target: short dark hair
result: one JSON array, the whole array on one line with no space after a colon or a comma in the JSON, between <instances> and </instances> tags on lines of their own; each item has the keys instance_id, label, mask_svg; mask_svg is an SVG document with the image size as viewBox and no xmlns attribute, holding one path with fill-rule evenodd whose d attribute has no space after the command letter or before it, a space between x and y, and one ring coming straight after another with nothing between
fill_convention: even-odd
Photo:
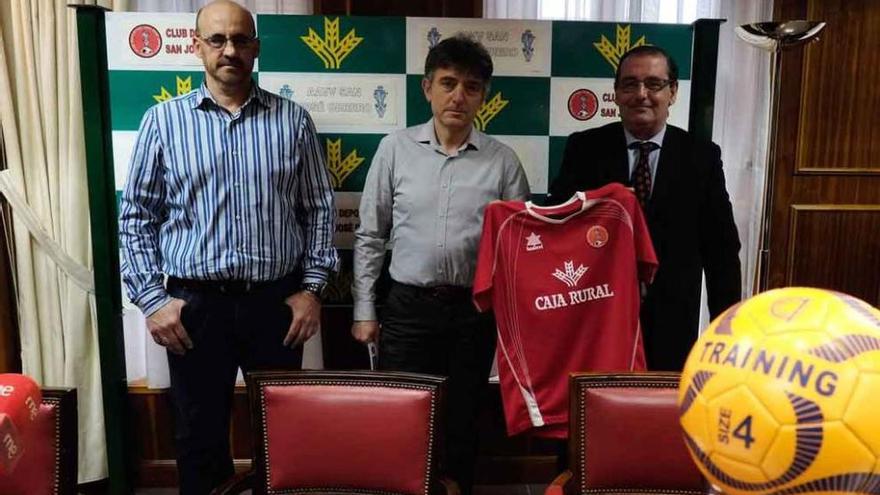
<instances>
[{"instance_id":1,"label":"short dark hair","mask_svg":"<svg viewBox=\"0 0 880 495\"><path fill-rule=\"evenodd\" d=\"M429 50L425 63L425 78L431 80L436 69L441 68L447 69L451 68L466 74L479 78L487 88L493 72L493 63L491 57L486 49L481 43L466 35L459 33L441 41Z\"/></svg>"},{"instance_id":2,"label":"short dark hair","mask_svg":"<svg viewBox=\"0 0 880 495\"><path fill-rule=\"evenodd\" d=\"M625 60L633 56L661 56L666 60L668 69L668 78L673 83L677 83L678 79L678 67L674 59L663 49L657 46L649 45L643 45L632 48L623 55L619 61L615 74L614 88L618 87L620 76L620 72Z\"/></svg>"}]
</instances>

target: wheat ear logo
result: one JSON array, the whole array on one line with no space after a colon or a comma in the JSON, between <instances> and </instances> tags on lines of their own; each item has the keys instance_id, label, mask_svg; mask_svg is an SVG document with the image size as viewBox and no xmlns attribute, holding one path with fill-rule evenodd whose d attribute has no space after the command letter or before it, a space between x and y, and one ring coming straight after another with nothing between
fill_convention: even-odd
<instances>
[{"instance_id":1,"label":"wheat ear logo","mask_svg":"<svg viewBox=\"0 0 880 495\"><path fill-rule=\"evenodd\" d=\"M187 94L192 90L192 75L184 79L179 76L176 76L176 96ZM174 96L163 86L161 86L159 95L152 95L153 98L158 104L171 99Z\"/></svg>"},{"instance_id":2,"label":"wheat ear logo","mask_svg":"<svg viewBox=\"0 0 880 495\"><path fill-rule=\"evenodd\" d=\"M324 19L324 38L321 38L310 26L307 36L301 36L300 38L315 55L319 57L327 69L339 69L344 59L363 41L363 37L358 37L354 29L351 30L340 40L339 17L332 20L326 17Z\"/></svg>"},{"instance_id":3,"label":"wheat ear logo","mask_svg":"<svg viewBox=\"0 0 880 495\"><path fill-rule=\"evenodd\" d=\"M614 44L604 35L602 35L599 42L592 43L603 57L616 71L621 57L632 48L648 44L644 35L634 42L636 43L631 43L631 25L622 26L619 23L616 27L616 41Z\"/></svg>"},{"instance_id":4,"label":"wheat ear logo","mask_svg":"<svg viewBox=\"0 0 880 495\"><path fill-rule=\"evenodd\" d=\"M581 264L577 269L574 268L573 261L565 261L564 266L565 272L557 268L552 274L556 278L564 283L569 287L576 287L580 279L589 269Z\"/></svg>"},{"instance_id":5,"label":"wheat ear logo","mask_svg":"<svg viewBox=\"0 0 880 495\"><path fill-rule=\"evenodd\" d=\"M498 115L508 104L510 100L503 100L501 92L495 94L493 98L483 103L477 113L476 112L475 121L476 127L481 131L485 131L490 121Z\"/></svg>"},{"instance_id":6,"label":"wheat ear logo","mask_svg":"<svg viewBox=\"0 0 880 495\"><path fill-rule=\"evenodd\" d=\"M341 138L334 140L326 139L326 146L328 165L331 175L331 182L334 189L339 189L345 180L360 164L364 162L365 158L358 155L356 149L351 151L343 160Z\"/></svg>"}]
</instances>

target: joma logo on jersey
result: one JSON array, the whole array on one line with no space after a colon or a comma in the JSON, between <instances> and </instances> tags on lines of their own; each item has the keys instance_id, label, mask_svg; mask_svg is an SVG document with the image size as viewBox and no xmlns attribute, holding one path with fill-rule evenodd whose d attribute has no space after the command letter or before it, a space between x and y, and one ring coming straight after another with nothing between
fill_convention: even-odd
<instances>
[{"instance_id":1,"label":"joma logo on jersey","mask_svg":"<svg viewBox=\"0 0 880 495\"><path fill-rule=\"evenodd\" d=\"M510 100L504 100L500 91L494 95L492 99L484 102L476 114L474 123L480 131L485 131L490 121L496 117L508 104Z\"/></svg>"},{"instance_id":2,"label":"joma logo on jersey","mask_svg":"<svg viewBox=\"0 0 880 495\"><path fill-rule=\"evenodd\" d=\"M179 76L175 76L176 80L176 96L184 95L192 91L192 75L184 79ZM160 94L156 95L152 95L153 99L158 103L160 103L169 100L174 96L163 86L161 86Z\"/></svg>"},{"instance_id":3,"label":"joma logo on jersey","mask_svg":"<svg viewBox=\"0 0 880 495\"><path fill-rule=\"evenodd\" d=\"M542 250L544 247L539 235L538 235L531 231L531 234L526 237L526 250L531 251Z\"/></svg>"},{"instance_id":4,"label":"joma logo on jersey","mask_svg":"<svg viewBox=\"0 0 880 495\"><path fill-rule=\"evenodd\" d=\"M621 57L630 49L648 44L644 35L637 39L635 43L631 43L631 25L624 26L619 24L616 27L616 41L614 44L603 34L598 42L594 42L593 45L599 52L602 56L616 71Z\"/></svg>"},{"instance_id":5,"label":"joma logo on jersey","mask_svg":"<svg viewBox=\"0 0 880 495\"><path fill-rule=\"evenodd\" d=\"M308 47L323 63L325 68L330 69L340 69L343 60L364 40L356 35L355 29L351 29L344 37L340 39L339 21L338 17L331 21L328 17L324 17L324 39L320 36L310 27L306 36L299 37Z\"/></svg>"},{"instance_id":6,"label":"joma logo on jersey","mask_svg":"<svg viewBox=\"0 0 880 495\"><path fill-rule=\"evenodd\" d=\"M356 170L359 165L364 162L365 158L358 155L356 149L352 150L343 160L342 155L342 147L341 138L334 140L326 139L327 164L331 174L331 181L333 189L339 189L347 177Z\"/></svg>"}]
</instances>

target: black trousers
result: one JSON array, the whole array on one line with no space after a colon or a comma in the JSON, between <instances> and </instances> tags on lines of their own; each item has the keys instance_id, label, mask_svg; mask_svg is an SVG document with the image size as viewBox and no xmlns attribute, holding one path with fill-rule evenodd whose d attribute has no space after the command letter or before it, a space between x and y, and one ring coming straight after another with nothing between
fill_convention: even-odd
<instances>
[{"instance_id":1,"label":"black trousers","mask_svg":"<svg viewBox=\"0 0 880 495\"><path fill-rule=\"evenodd\" d=\"M299 287L299 276L289 276L278 281L251 288L239 283L221 284L169 279L168 293L187 302L181 313L182 324L195 345L182 356L168 352L171 385L170 394L175 419L175 439L179 476L180 494L207 495L211 490L234 474L229 438L232 402L237 370L240 366L244 372L259 369L300 369L302 362L302 346L292 349L282 344L292 319L292 311L283 301Z\"/></svg>"},{"instance_id":2,"label":"black trousers","mask_svg":"<svg viewBox=\"0 0 880 495\"><path fill-rule=\"evenodd\" d=\"M379 369L426 373L447 376L447 412L445 428L445 450L441 461L447 474L458 482L464 495L471 493L478 440L477 416L488 391L488 380L496 344L495 320L491 313L478 313L473 305L470 288L420 288L393 282L383 312L379 348Z\"/></svg>"}]
</instances>

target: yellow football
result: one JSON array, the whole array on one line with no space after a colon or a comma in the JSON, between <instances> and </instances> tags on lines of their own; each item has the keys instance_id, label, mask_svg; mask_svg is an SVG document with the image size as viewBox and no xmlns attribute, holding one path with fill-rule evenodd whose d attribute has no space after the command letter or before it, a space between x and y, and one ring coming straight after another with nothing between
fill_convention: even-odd
<instances>
[{"instance_id":1,"label":"yellow football","mask_svg":"<svg viewBox=\"0 0 880 495\"><path fill-rule=\"evenodd\" d=\"M780 495L825 492L880 493L880 315L880 311L861 300L844 294L814 288L784 288L761 293L728 309L709 326L692 349L682 373L678 396L681 422L690 453L704 475L724 493L737 494L775 493Z\"/></svg>"}]
</instances>

